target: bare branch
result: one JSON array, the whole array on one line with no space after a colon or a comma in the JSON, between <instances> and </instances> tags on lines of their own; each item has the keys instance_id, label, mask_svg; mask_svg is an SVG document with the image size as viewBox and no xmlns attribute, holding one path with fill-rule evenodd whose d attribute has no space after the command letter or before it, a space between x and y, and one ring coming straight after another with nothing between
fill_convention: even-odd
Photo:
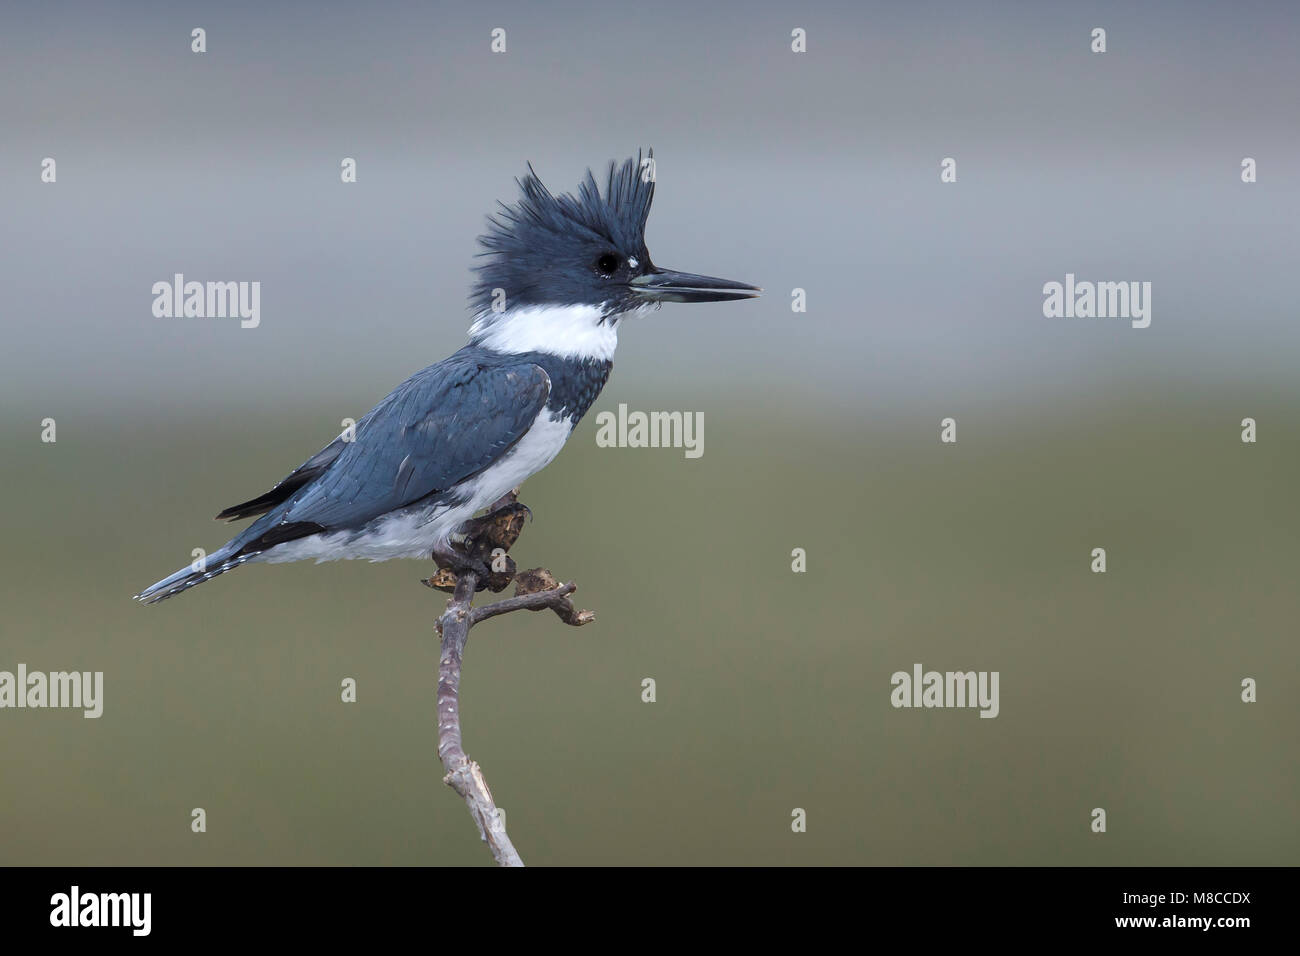
<instances>
[{"instance_id":1,"label":"bare branch","mask_svg":"<svg viewBox=\"0 0 1300 956\"><path fill-rule=\"evenodd\" d=\"M504 816L497 807L480 767L464 753L460 716L459 686L465 649L470 628L481 621L517 610L553 610L565 623L579 627L594 620L594 612L576 609L568 597L576 590L576 583L560 585L547 570L538 568L516 574L514 562L504 555L517 539L528 509L516 501L513 493L500 500L490 514L461 525L460 555L436 554L447 562L425 585L453 593L436 625L441 641L437 695L438 753L446 773L444 781L466 801L467 807L498 865L524 866L506 831ZM516 578L516 596L475 609L471 604L479 589L501 590ZM486 578L471 566L488 568ZM467 566L450 567L459 558ZM490 568L484 558L493 558Z\"/></svg>"},{"instance_id":2,"label":"bare branch","mask_svg":"<svg viewBox=\"0 0 1300 956\"><path fill-rule=\"evenodd\" d=\"M518 610L539 610L550 608L566 623L572 626L582 626L594 620L595 614L587 610L578 611L567 597L578 589L575 583L571 582L562 586L535 592L517 592L517 596L471 610L470 626L498 615ZM528 574L534 574L542 569L521 573L520 578Z\"/></svg>"},{"instance_id":3,"label":"bare branch","mask_svg":"<svg viewBox=\"0 0 1300 956\"><path fill-rule=\"evenodd\" d=\"M458 582L455 593L437 624L441 639L441 649L437 695L438 733L438 753L446 773L444 781L464 799L483 839L487 842L497 863L503 866L524 866L506 832L504 822L478 764L470 760L463 750L459 700L459 687L464 649L469 636L471 604L477 583L477 576L472 571L463 573Z\"/></svg>"}]
</instances>

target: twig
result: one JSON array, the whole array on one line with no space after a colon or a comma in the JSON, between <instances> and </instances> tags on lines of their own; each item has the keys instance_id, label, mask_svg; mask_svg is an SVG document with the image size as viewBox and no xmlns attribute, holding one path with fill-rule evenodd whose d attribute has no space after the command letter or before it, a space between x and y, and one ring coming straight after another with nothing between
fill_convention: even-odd
<instances>
[{"instance_id":1,"label":"twig","mask_svg":"<svg viewBox=\"0 0 1300 956\"><path fill-rule=\"evenodd\" d=\"M524 866L506 831L504 814L497 808L480 766L463 751L459 691L463 658L470 628L481 621L513 611L552 609L566 623L577 627L594 621L594 612L576 609L568 597L577 589L574 582L560 586L547 570L538 568L516 574L513 560L503 556L518 537L527 508L516 503L513 493L505 497L491 514L465 523L463 549L467 562L476 561L482 566L484 555L495 560L486 582L475 569L445 567L424 583L437 589L452 591L452 597L436 624L441 644L437 693L438 753L446 774L443 780L464 799L471 815L499 866ZM499 592L513 579L516 583L516 596L477 608L471 605L476 591L485 587Z\"/></svg>"},{"instance_id":2,"label":"twig","mask_svg":"<svg viewBox=\"0 0 1300 956\"><path fill-rule=\"evenodd\" d=\"M528 593L470 610L470 626L495 616L518 610L538 610L550 608L566 623L572 626L581 626L594 620L594 612L577 610L567 596L577 590L575 583L571 582L556 588Z\"/></svg>"},{"instance_id":3,"label":"twig","mask_svg":"<svg viewBox=\"0 0 1300 956\"><path fill-rule=\"evenodd\" d=\"M464 650L471 624L471 605L478 577L470 570L459 577L454 595L437 624L441 639L441 649L437 695L438 733L438 753L446 773L444 781L464 799L483 839L487 842L496 862L503 866L523 866L523 862L508 836L501 814L496 806L479 765L468 758L463 749L459 708L459 688Z\"/></svg>"}]
</instances>

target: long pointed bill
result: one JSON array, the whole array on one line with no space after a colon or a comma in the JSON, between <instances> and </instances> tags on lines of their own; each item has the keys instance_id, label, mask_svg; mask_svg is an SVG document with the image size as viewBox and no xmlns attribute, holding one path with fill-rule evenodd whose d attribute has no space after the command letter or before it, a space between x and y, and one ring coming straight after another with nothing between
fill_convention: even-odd
<instances>
[{"instance_id":1,"label":"long pointed bill","mask_svg":"<svg viewBox=\"0 0 1300 956\"><path fill-rule=\"evenodd\" d=\"M655 272L632 279L630 283L632 289L648 301L659 302L699 302L728 301L756 297L762 290L758 287L735 281L668 270L656 270Z\"/></svg>"}]
</instances>

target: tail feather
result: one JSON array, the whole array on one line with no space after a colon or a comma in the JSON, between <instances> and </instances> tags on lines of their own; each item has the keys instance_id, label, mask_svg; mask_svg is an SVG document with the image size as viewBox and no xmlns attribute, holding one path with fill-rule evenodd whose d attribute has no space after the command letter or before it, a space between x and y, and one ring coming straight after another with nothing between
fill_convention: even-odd
<instances>
[{"instance_id":1,"label":"tail feather","mask_svg":"<svg viewBox=\"0 0 1300 956\"><path fill-rule=\"evenodd\" d=\"M180 593L260 556L278 545L327 531L323 526L312 522L286 522L281 508L263 516L222 547L205 558L202 571L195 571L191 565L181 569L143 590L135 599L145 604L152 604Z\"/></svg>"},{"instance_id":2,"label":"tail feather","mask_svg":"<svg viewBox=\"0 0 1300 956\"><path fill-rule=\"evenodd\" d=\"M238 554L234 549L224 548L205 559L203 571L195 571L192 565L182 568L135 595L134 599L144 604L154 604L180 593L234 568L256 557L255 553Z\"/></svg>"}]
</instances>

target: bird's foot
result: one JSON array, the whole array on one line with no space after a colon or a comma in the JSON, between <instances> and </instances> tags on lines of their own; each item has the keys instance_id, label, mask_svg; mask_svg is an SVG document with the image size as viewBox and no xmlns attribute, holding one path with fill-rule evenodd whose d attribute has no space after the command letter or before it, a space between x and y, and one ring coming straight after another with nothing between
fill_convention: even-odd
<instances>
[{"instance_id":1,"label":"bird's foot","mask_svg":"<svg viewBox=\"0 0 1300 956\"><path fill-rule=\"evenodd\" d=\"M518 489L516 488L501 497L487 508L487 513L479 521L494 520L508 514L521 514L531 521L533 517L530 507L518 502ZM517 530L513 537L518 538Z\"/></svg>"},{"instance_id":2,"label":"bird's foot","mask_svg":"<svg viewBox=\"0 0 1300 956\"><path fill-rule=\"evenodd\" d=\"M441 569L457 573L467 571L473 572L482 580L487 578L491 573L491 569L487 561L477 554L468 536L462 533L453 533L444 541L437 542L431 556Z\"/></svg>"},{"instance_id":3,"label":"bird's foot","mask_svg":"<svg viewBox=\"0 0 1300 956\"><path fill-rule=\"evenodd\" d=\"M477 578L476 590L503 591L515 577L517 566L507 553L517 539L531 510L516 500L513 492L496 502L492 510L482 517L468 520L433 549L432 556L441 570L425 583L440 590L453 591L460 574L471 571Z\"/></svg>"}]
</instances>

